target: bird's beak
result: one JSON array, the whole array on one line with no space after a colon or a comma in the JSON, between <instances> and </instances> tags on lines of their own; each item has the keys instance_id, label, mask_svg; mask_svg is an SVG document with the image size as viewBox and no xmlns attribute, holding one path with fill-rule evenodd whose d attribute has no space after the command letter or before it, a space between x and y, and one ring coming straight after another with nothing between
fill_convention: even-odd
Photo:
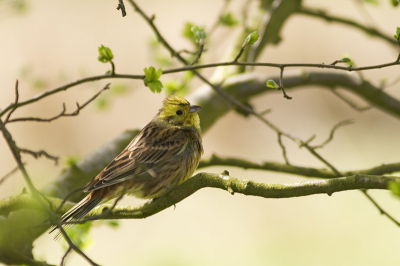
<instances>
[{"instance_id":1,"label":"bird's beak","mask_svg":"<svg viewBox=\"0 0 400 266\"><path fill-rule=\"evenodd\" d=\"M196 112L201 109L201 106L191 105L190 108L189 113L193 113Z\"/></svg>"}]
</instances>

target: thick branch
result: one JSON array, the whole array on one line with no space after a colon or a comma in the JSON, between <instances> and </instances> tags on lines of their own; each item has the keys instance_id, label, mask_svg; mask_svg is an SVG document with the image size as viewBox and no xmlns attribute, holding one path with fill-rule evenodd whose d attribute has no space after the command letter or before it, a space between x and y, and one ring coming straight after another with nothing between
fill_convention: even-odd
<instances>
[{"instance_id":1,"label":"thick branch","mask_svg":"<svg viewBox=\"0 0 400 266\"><path fill-rule=\"evenodd\" d=\"M108 212L111 206L109 204L102 205L89 213L87 218L95 217L103 219L117 219L146 218L180 202L202 188L210 187L225 190L231 193L238 193L251 196L256 196L266 198L288 198L321 194L331 195L336 192L361 189L387 189L389 182L400 182L400 177L390 176L362 175L357 175L325 180L316 180L287 184L267 184L249 180L240 180L236 178L228 176L227 173L220 174L206 173L199 173L165 195L157 199L139 206L116 206L113 213ZM24 194L0 201L0 214L4 215L17 209L27 209L40 210L41 206L34 199L33 201L30 195ZM75 204L68 202L59 211L61 215ZM49 198L53 206L57 206L62 200L54 198Z\"/></svg>"}]
</instances>

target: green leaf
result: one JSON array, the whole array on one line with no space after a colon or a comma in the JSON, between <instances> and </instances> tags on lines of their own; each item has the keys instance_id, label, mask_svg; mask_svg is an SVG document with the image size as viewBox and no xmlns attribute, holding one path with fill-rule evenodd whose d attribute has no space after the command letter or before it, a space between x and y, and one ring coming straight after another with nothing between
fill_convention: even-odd
<instances>
[{"instance_id":1,"label":"green leaf","mask_svg":"<svg viewBox=\"0 0 400 266\"><path fill-rule=\"evenodd\" d=\"M235 26L239 24L239 20L236 19L232 14L233 13L228 12L223 16L219 17L219 23L222 25L229 27Z\"/></svg>"},{"instance_id":2,"label":"green leaf","mask_svg":"<svg viewBox=\"0 0 400 266\"><path fill-rule=\"evenodd\" d=\"M156 81L148 82L145 81L147 85L153 93L160 93L162 91L163 85L160 80L154 80Z\"/></svg>"},{"instance_id":3,"label":"green leaf","mask_svg":"<svg viewBox=\"0 0 400 266\"><path fill-rule=\"evenodd\" d=\"M205 41L208 35L206 31L202 29L197 26L192 26L191 30L195 38L196 43L199 43L201 41Z\"/></svg>"},{"instance_id":4,"label":"green leaf","mask_svg":"<svg viewBox=\"0 0 400 266\"><path fill-rule=\"evenodd\" d=\"M399 0L391 0L391 3L393 7L395 7L399 6L400 2Z\"/></svg>"},{"instance_id":5,"label":"green leaf","mask_svg":"<svg viewBox=\"0 0 400 266\"><path fill-rule=\"evenodd\" d=\"M345 63L350 63L351 61L351 59L347 57L343 58L342 57L342 61Z\"/></svg>"},{"instance_id":6,"label":"green leaf","mask_svg":"<svg viewBox=\"0 0 400 266\"><path fill-rule=\"evenodd\" d=\"M342 61L341 62L345 63L350 66L355 67L355 64L353 60L346 54L344 54L341 60L339 60L339 62Z\"/></svg>"},{"instance_id":7,"label":"green leaf","mask_svg":"<svg viewBox=\"0 0 400 266\"><path fill-rule=\"evenodd\" d=\"M388 189L391 190L392 193L398 196L400 196L400 182L390 182L388 186Z\"/></svg>"},{"instance_id":8,"label":"green leaf","mask_svg":"<svg viewBox=\"0 0 400 266\"><path fill-rule=\"evenodd\" d=\"M192 41L194 40L194 37L191 29L192 29L193 26L195 26L195 24L190 22L186 22L182 31L182 35L186 38Z\"/></svg>"},{"instance_id":9,"label":"green leaf","mask_svg":"<svg viewBox=\"0 0 400 266\"><path fill-rule=\"evenodd\" d=\"M279 87L274 80L268 80L266 83L266 87L275 89L279 89Z\"/></svg>"},{"instance_id":10,"label":"green leaf","mask_svg":"<svg viewBox=\"0 0 400 266\"><path fill-rule=\"evenodd\" d=\"M105 63L110 62L113 58L113 54L110 48L106 47L103 45L101 45L98 49L99 54L98 59L100 62Z\"/></svg>"},{"instance_id":11,"label":"green leaf","mask_svg":"<svg viewBox=\"0 0 400 266\"><path fill-rule=\"evenodd\" d=\"M254 44L258 39L259 37L259 33L258 35L257 31L253 31L255 32L250 33L245 40L244 45L243 43L242 47L246 47L245 46Z\"/></svg>"},{"instance_id":12,"label":"green leaf","mask_svg":"<svg viewBox=\"0 0 400 266\"><path fill-rule=\"evenodd\" d=\"M146 82L149 83L158 80L162 74L162 70L161 68L157 70L152 66L148 67L150 68L144 68L144 72L146 77Z\"/></svg>"}]
</instances>

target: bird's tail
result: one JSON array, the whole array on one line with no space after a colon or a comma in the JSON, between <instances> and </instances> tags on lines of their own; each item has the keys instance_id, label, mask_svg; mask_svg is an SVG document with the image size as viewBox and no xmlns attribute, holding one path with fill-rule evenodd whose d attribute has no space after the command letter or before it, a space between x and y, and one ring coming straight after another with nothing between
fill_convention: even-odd
<instances>
[{"instance_id":1,"label":"bird's tail","mask_svg":"<svg viewBox=\"0 0 400 266\"><path fill-rule=\"evenodd\" d=\"M61 217L60 224L61 222L63 228L66 229L70 228L73 224L64 224L67 222L73 221L77 221L85 217L89 212L103 201L101 198L97 197L93 197L93 193L91 193L88 195L73 207ZM60 230L53 239L58 240L61 235L61 234ZM50 231L49 233L51 233L57 229L57 226L53 226Z\"/></svg>"}]
</instances>

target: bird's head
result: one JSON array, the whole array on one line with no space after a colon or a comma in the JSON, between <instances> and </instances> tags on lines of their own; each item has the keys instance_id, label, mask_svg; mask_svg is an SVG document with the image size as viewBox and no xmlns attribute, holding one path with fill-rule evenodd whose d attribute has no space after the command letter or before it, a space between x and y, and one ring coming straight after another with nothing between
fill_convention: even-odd
<instances>
[{"instance_id":1,"label":"bird's head","mask_svg":"<svg viewBox=\"0 0 400 266\"><path fill-rule=\"evenodd\" d=\"M197 111L201 108L200 106L192 105L185 99L179 96L170 96L165 99L163 103L163 107L161 108L156 116L156 118L171 125L182 127L195 127L200 131L200 120Z\"/></svg>"}]
</instances>

